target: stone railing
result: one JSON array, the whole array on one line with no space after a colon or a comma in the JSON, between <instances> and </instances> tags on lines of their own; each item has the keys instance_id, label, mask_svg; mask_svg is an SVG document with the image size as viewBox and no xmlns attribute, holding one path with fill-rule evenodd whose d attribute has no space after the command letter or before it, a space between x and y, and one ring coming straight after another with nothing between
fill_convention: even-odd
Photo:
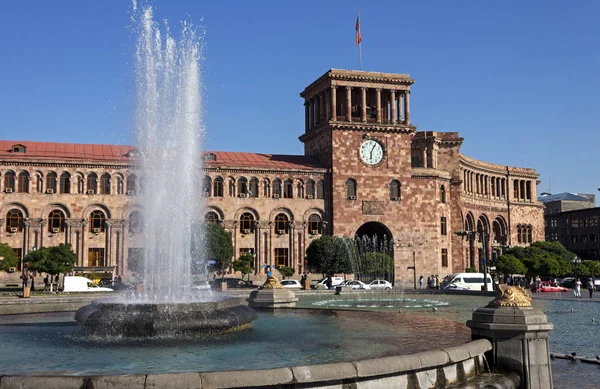
<instances>
[{"instance_id":1,"label":"stone railing","mask_svg":"<svg viewBox=\"0 0 600 389\"><path fill-rule=\"evenodd\" d=\"M64 389L95 388L111 389L122 388L136 389L157 388L179 388L202 389L235 388L273 388L278 387L295 388L340 388L344 387L369 388L396 388L400 389L415 388L427 389L445 387L480 375L485 369L484 353L491 350L491 343L484 338L461 345L407 355L394 356L360 361L259 370L135 375L89 376L0 376L0 389L19 388L60 388Z\"/></svg>"}]
</instances>

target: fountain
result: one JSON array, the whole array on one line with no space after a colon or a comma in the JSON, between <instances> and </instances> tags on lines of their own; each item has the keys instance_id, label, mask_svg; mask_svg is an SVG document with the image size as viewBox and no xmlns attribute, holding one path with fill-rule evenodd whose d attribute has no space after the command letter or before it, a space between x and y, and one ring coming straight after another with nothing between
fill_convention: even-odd
<instances>
[{"instance_id":1,"label":"fountain","mask_svg":"<svg viewBox=\"0 0 600 389\"><path fill-rule=\"evenodd\" d=\"M137 145L141 158L142 175L139 184L142 208L145 216L143 270L141 293L118 302L97 302L79 309L75 319L93 334L132 336L150 336L202 331L219 331L247 326L258 317L253 309L247 306L242 299L229 298L217 300L208 289L201 291L191 291L192 276L195 271L207 278L209 261L205 256L202 241L202 224L197 221L202 212L202 197L197 195L197 187L202 169L202 145L204 130L202 120L200 71L201 49L199 36L192 25L184 23L180 40L173 39L167 27L162 31L153 18L153 10L150 6L138 9L134 2L134 14L139 20L139 26L136 55L136 83L137 87L136 126Z\"/></svg>"}]
</instances>

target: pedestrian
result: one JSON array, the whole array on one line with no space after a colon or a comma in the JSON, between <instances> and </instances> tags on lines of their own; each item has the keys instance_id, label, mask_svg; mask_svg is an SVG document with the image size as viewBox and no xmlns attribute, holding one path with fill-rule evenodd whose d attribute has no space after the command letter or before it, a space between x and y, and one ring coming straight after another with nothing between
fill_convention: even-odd
<instances>
[{"instance_id":1,"label":"pedestrian","mask_svg":"<svg viewBox=\"0 0 600 389\"><path fill-rule=\"evenodd\" d=\"M581 298L581 286L582 284L579 277L575 283L574 292L575 297L577 298Z\"/></svg>"},{"instance_id":2,"label":"pedestrian","mask_svg":"<svg viewBox=\"0 0 600 389\"><path fill-rule=\"evenodd\" d=\"M423 288L424 279L422 275L421 274L419 281L420 289L424 289Z\"/></svg>"},{"instance_id":3,"label":"pedestrian","mask_svg":"<svg viewBox=\"0 0 600 389\"><path fill-rule=\"evenodd\" d=\"M589 297L592 298L593 293L595 286L592 278L591 277L588 281L587 286L589 293Z\"/></svg>"},{"instance_id":4,"label":"pedestrian","mask_svg":"<svg viewBox=\"0 0 600 389\"><path fill-rule=\"evenodd\" d=\"M436 289L440 289L440 280L439 275L436 275L435 278L435 287Z\"/></svg>"},{"instance_id":5,"label":"pedestrian","mask_svg":"<svg viewBox=\"0 0 600 389\"><path fill-rule=\"evenodd\" d=\"M305 285L307 278L306 274L303 274L300 281L301 284L301 288L304 289L305 289Z\"/></svg>"},{"instance_id":6,"label":"pedestrian","mask_svg":"<svg viewBox=\"0 0 600 389\"><path fill-rule=\"evenodd\" d=\"M31 285L31 291L34 291L35 290L34 285L35 280L34 275L33 273L30 273Z\"/></svg>"},{"instance_id":7,"label":"pedestrian","mask_svg":"<svg viewBox=\"0 0 600 389\"><path fill-rule=\"evenodd\" d=\"M23 288L24 288L28 287L29 283L29 274L27 270L23 272L21 277L22 279L22 284Z\"/></svg>"},{"instance_id":8,"label":"pedestrian","mask_svg":"<svg viewBox=\"0 0 600 389\"><path fill-rule=\"evenodd\" d=\"M50 283L48 274L47 273L43 281L44 283L44 291L48 291L50 288Z\"/></svg>"},{"instance_id":9,"label":"pedestrian","mask_svg":"<svg viewBox=\"0 0 600 389\"><path fill-rule=\"evenodd\" d=\"M431 288L431 279L428 275L427 282L427 289Z\"/></svg>"}]
</instances>

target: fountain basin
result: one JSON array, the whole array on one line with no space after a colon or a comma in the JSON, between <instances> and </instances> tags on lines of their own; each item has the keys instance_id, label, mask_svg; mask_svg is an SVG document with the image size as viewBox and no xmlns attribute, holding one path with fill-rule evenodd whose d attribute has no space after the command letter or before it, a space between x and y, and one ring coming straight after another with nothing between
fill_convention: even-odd
<instances>
[{"instance_id":1,"label":"fountain basin","mask_svg":"<svg viewBox=\"0 0 600 389\"><path fill-rule=\"evenodd\" d=\"M96 301L79 309L75 315L75 320L91 334L103 336L136 337L171 336L189 333L220 332L244 328L250 326L252 321L258 318L256 312L245 304L244 300L240 298L227 298L222 300L211 302L170 303L119 303L107 301Z\"/></svg>"}]
</instances>

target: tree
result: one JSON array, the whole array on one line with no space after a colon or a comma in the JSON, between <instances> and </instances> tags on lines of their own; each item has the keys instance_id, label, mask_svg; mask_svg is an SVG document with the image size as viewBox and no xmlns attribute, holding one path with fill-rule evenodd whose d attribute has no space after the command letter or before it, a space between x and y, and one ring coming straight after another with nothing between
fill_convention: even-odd
<instances>
[{"instance_id":1,"label":"tree","mask_svg":"<svg viewBox=\"0 0 600 389\"><path fill-rule=\"evenodd\" d=\"M308 266L312 271L321 273L325 276L337 273L348 273L352 271L350 257L356 254L356 245L352 239L343 237L331 236L325 236L312 241L308 248L306 253Z\"/></svg>"},{"instance_id":2,"label":"tree","mask_svg":"<svg viewBox=\"0 0 600 389\"><path fill-rule=\"evenodd\" d=\"M222 272L224 277L224 270L231 265L234 252L232 242L232 238L231 233L225 230L221 224L213 223L206 223L204 226L204 237L203 241L205 245L204 248L205 252L203 257L207 260L214 260L213 270L218 270Z\"/></svg>"},{"instance_id":3,"label":"tree","mask_svg":"<svg viewBox=\"0 0 600 389\"><path fill-rule=\"evenodd\" d=\"M576 255L567 250L558 242L547 242L539 241L533 243L527 247L514 247L506 251L504 255L499 258L499 262L505 256L510 255L521 261L527 270L525 274L530 277L534 277L538 275L543 276L562 276L570 274L572 270L570 261Z\"/></svg>"},{"instance_id":4,"label":"tree","mask_svg":"<svg viewBox=\"0 0 600 389\"><path fill-rule=\"evenodd\" d=\"M283 277L284 280L287 277L291 277L294 273L294 268L292 267L282 266L278 268L279 271Z\"/></svg>"},{"instance_id":5,"label":"tree","mask_svg":"<svg viewBox=\"0 0 600 389\"><path fill-rule=\"evenodd\" d=\"M497 268L500 273L504 275L521 274L527 274L527 269L523 263L517 258L513 254L508 254L502 256L498 258Z\"/></svg>"},{"instance_id":6,"label":"tree","mask_svg":"<svg viewBox=\"0 0 600 389\"><path fill-rule=\"evenodd\" d=\"M242 273L242 277L251 274L254 269L252 263L254 258L252 254L248 253L245 253L240 256L238 260L232 262L234 270Z\"/></svg>"},{"instance_id":7,"label":"tree","mask_svg":"<svg viewBox=\"0 0 600 389\"><path fill-rule=\"evenodd\" d=\"M389 255L385 253L381 252L368 252L364 254L364 259L365 260L361 261L362 265L360 271L361 273L366 274L381 275L388 274L392 274L394 265L393 258Z\"/></svg>"},{"instance_id":8,"label":"tree","mask_svg":"<svg viewBox=\"0 0 600 389\"><path fill-rule=\"evenodd\" d=\"M52 275L64 274L72 272L77 259L76 255L72 250L70 244L59 244L58 246L44 247L28 253L24 259L24 261L30 263L30 269L46 273Z\"/></svg>"},{"instance_id":9,"label":"tree","mask_svg":"<svg viewBox=\"0 0 600 389\"><path fill-rule=\"evenodd\" d=\"M19 259L16 254L13 248L9 245L3 242L0 246L0 257L4 258L0 262L0 270L7 270L12 267L16 267L19 263Z\"/></svg>"}]
</instances>

